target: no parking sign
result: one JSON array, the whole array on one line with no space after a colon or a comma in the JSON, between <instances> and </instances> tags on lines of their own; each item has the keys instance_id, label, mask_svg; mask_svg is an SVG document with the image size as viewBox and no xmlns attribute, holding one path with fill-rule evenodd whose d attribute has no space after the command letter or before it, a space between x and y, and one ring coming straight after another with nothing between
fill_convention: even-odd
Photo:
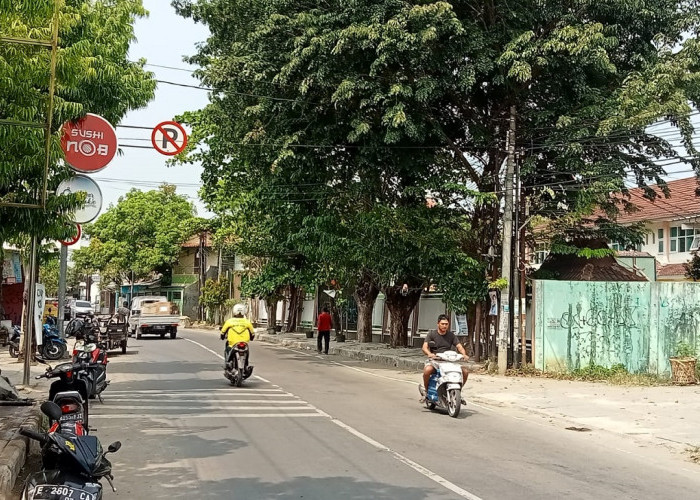
<instances>
[{"instance_id":1,"label":"no parking sign","mask_svg":"<svg viewBox=\"0 0 700 500\"><path fill-rule=\"evenodd\" d=\"M163 155L172 156L176 155L183 151L187 145L187 133L180 123L172 121L167 121L158 124L153 130L151 137L152 144L157 151Z\"/></svg>"}]
</instances>

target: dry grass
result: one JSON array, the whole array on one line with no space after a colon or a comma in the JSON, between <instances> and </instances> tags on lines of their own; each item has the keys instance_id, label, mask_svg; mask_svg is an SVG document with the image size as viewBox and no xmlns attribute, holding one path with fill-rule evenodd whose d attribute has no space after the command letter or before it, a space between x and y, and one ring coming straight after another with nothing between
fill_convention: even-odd
<instances>
[{"instance_id":1,"label":"dry grass","mask_svg":"<svg viewBox=\"0 0 700 500\"><path fill-rule=\"evenodd\" d=\"M549 378L559 380L567 380L597 382L606 382L612 385L629 386L652 386L671 385L670 379L642 373L630 373L621 365L615 365L610 368L595 365L586 367L568 372L543 372L535 368L531 363L521 368L508 370L506 376L531 377L538 377Z\"/></svg>"}]
</instances>

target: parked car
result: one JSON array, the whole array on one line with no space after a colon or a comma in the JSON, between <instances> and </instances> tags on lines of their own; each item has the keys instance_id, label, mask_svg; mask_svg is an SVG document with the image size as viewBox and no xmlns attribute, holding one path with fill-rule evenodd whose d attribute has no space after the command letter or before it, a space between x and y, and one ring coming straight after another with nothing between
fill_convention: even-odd
<instances>
[{"instance_id":1,"label":"parked car","mask_svg":"<svg viewBox=\"0 0 700 500\"><path fill-rule=\"evenodd\" d=\"M86 316L91 313L94 314L94 309L92 305L89 301L80 300L76 300L71 303L71 317L79 317Z\"/></svg>"}]
</instances>

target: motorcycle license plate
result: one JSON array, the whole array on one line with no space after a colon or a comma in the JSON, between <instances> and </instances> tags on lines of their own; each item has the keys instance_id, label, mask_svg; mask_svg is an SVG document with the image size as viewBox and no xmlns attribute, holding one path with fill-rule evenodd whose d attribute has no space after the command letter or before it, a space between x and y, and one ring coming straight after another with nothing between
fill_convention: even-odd
<instances>
[{"instance_id":1,"label":"motorcycle license plate","mask_svg":"<svg viewBox=\"0 0 700 500\"><path fill-rule=\"evenodd\" d=\"M63 422L71 422L82 421L83 419L83 414L81 413L66 413L61 416L60 421Z\"/></svg>"},{"instance_id":2,"label":"motorcycle license plate","mask_svg":"<svg viewBox=\"0 0 700 500\"><path fill-rule=\"evenodd\" d=\"M35 490L33 498L37 500L95 500L96 496L92 493L83 490L62 485L38 485Z\"/></svg>"}]
</instances>

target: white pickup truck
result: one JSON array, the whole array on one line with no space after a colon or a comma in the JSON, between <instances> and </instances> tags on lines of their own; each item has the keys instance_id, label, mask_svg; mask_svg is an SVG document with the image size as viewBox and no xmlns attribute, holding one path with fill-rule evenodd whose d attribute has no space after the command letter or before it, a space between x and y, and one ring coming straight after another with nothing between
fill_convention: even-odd
<instances>
[{"instance_id":1,"label":"white pickup truck","mask_svg":"<svg viewBox=\"0 0 700 500\"><path fill-rule=\"evenodd\" d=\"M176 306L170 302L163 296L145 296L143 297L135 297L132 302L130 309L129 320L128 319L130 335L135 335L138 340L144 335L160 335L162 339L169 334L172 339L176 338L180 316Z\"/></svg>"}]
</instances>

